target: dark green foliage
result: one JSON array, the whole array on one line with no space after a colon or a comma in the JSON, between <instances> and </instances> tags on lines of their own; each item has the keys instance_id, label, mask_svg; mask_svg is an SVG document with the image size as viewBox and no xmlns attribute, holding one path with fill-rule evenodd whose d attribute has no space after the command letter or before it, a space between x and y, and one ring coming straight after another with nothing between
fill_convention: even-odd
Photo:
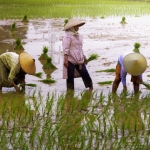
<instances>
[{"instance_id":1,"label":"dark green foliage","mask_svg":"<svg viewBox=\"0 0 150 150\"><path fill-rule=\"evenodd\" d=\"M46 60L48 57L47 53L48 51L48 47L44 46L43 48L43 52L40 56L39 59L42 60Z\"/></svg>"},{"instance_id":2,"label":"dark green foliage","mask_svg":"<svg viewBox=\"0 0 150 150\"><path fill-rule=\"evenodd\" d=\"M52 59L53 58L49 57L48 56L47 61L43 66L43 69L55 69L57 68L53 65L52 60Z\"/></svg>"},{"instance_id":3,"label":"dark green foliage","mask_svg":"<svg viewBox=\"0 0 150 150\"><path fill-rule=\"evenodd\" d=\"M15 50L24 50L24 49L21 43L21 40L19 39L20 38L16 39L16 43L15 41L16 45L14 49Z\"/></svg>"}]
</instances>

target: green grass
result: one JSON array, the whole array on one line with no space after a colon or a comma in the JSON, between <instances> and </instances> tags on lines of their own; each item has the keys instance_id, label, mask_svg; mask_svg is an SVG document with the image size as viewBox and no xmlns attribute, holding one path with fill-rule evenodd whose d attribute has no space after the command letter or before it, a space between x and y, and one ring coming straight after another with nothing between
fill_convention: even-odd
<instances>
[{"instance_id":1,"label":"green grass","mask_svg":"<svg viewBox=\"0 0 150 150\"><path fill-rule=\"evenodd\" d=\"M28 16L28 20L32 19L43 18L68 18L73 16L80 17L103 17L115 15L116 16L125 16L129 15L138 16L149 14L150 14L150 3L149 3L145 1L132 1L112 0L101 0L103 1L95 0L93 1L89 0L85 1L85 0L78 1L72 0L42 0L44 1L36 0L23 0L25 1L19 0L1 0L0 3L0 19L21 19L25 16Z\"/></svg>"}]
</instances>

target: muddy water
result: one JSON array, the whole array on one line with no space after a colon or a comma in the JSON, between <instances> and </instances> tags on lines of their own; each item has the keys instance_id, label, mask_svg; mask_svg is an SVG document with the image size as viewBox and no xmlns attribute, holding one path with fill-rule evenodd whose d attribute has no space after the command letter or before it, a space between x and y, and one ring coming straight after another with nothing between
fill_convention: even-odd
<instances>
[{"instance_id":1,"label":"muddy water","mask_svg":"<svg viewBox=\"0 0 150 150\"><path fill-rule=\"evenodd\" d=\"M57 81L56 83L49 85L42 83L39 78L30 75L26 75L26 82L29 83L37 84L37 88L30 87L26 87L26 94L29 95L35 91L40 91L42 95L46 96L48 92L55 92L60 94L66 91L66 81L62 77L62 69L63 63L61 38L64 32L63 29L63 23L64 19L50 19L46 20L29 20L29 23L23 23L19 20L0 20L0 26L5 30L0 30L0 54L1 54L7 51L14 51L15 44L15 39L20 38L23 46L26 52L27 52L35 58L36 66L37 69L36 72L43 72L42 78L45 79L49 76L53 79ZM98 60L90 62L87 67L91 76L93 80L94 88L95 91L99 92L103 91L106 96L111 90L111 85L104 85L102 86L98 85L98 82L114 80L115 73L108 73L104 72L100 73L96 72L97 71L106 69L115 68L119 54L124 51L129 50L133 50L135 41L141 43L140 51L146 58L149 66L150 50L150 22L148 21L149 17L144 16L142 17L126 17L127 24L124 25L120 24L122 17L118 17L104 18L105 19L98 18L94 19L88 18L85 19L86 23L85 25L81 27L79 32L83 35L84 40L84 44L83 49L87 57L92 53L96 53L100 56ZM58 68L50 74L46 74L42 68L43 65L38 59L42 52L44 46L47 46L49 49L48 53L52 58L53 64ZM75 78L75 88L77 93L85 89L81 78ZM127 78L128 91L133 92L133 88L130 79L130 75L128 75ZM148 67L143 76L143 80L149 83L149 67ZM15 22L18 31L10 32L11 26ZM2 88L3 92L15 91L14 88ZM147 93L148 91L142 84L140 88L143 94ZM118 89L119 94L122 90L122 86L121 83ZM19 51L15 51L15 52L19 53Z\"/></svg>"}]
</instances>

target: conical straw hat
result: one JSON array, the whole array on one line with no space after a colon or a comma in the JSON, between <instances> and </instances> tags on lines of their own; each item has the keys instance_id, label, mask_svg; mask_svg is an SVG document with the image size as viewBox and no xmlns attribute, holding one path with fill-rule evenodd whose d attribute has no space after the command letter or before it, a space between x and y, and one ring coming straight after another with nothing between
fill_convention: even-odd
<instances>
[{"instance_id":1,"label":"conical straw hat","mask_svg":"<svg viewBox=\"0 0 150 150\"><path fill-rule=\"evenodd\" d=\"M66 30L77 25L81 26L85 24L85 22L75 18L70 18L72 19L69 19L68 23L65 25L64 30Z\"/></svg>"},{"instance_id":2,"label":"conical straw hat","mask_svg":"<svg viewBox=\"0 0 150 150\"><path fill-rule=\"evenodd\" d=\"M138 53L131 53L129 54L124 57L123 64L126 71L128 73L134 76L137 76L141 74L145 71L147 67L147 63L146 59L142 54Z\"/></svg>"},{"instance_id":3,"label":"conical straw hat","mask_svg":"<svg viewBox=\"0 0 150 150\"><path fill-rule=\"evenodd\" d=\"M35 74L36 68L35 63L35 59L31 58L33 57L31 56L27 53L26 52L22 52L19 56L19 59L21 67L23 70L24 71L28 74L32 75Z\"/></svg>"}]
</instances>

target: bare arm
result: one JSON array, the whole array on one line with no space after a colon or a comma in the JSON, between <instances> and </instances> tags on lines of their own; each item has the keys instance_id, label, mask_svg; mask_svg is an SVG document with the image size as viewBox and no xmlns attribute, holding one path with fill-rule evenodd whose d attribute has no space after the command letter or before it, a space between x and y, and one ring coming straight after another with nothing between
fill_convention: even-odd
<instances>
[{"instance_id":1,"label":"bare arm","mask_svg":"<svg viewBox=\"0 0 150 150\"><path fill-rule=\"evenodd\" d=\"M20 90L19 88L13 81L12 84L18 93Z\"/></svg>"}]
</instances>

